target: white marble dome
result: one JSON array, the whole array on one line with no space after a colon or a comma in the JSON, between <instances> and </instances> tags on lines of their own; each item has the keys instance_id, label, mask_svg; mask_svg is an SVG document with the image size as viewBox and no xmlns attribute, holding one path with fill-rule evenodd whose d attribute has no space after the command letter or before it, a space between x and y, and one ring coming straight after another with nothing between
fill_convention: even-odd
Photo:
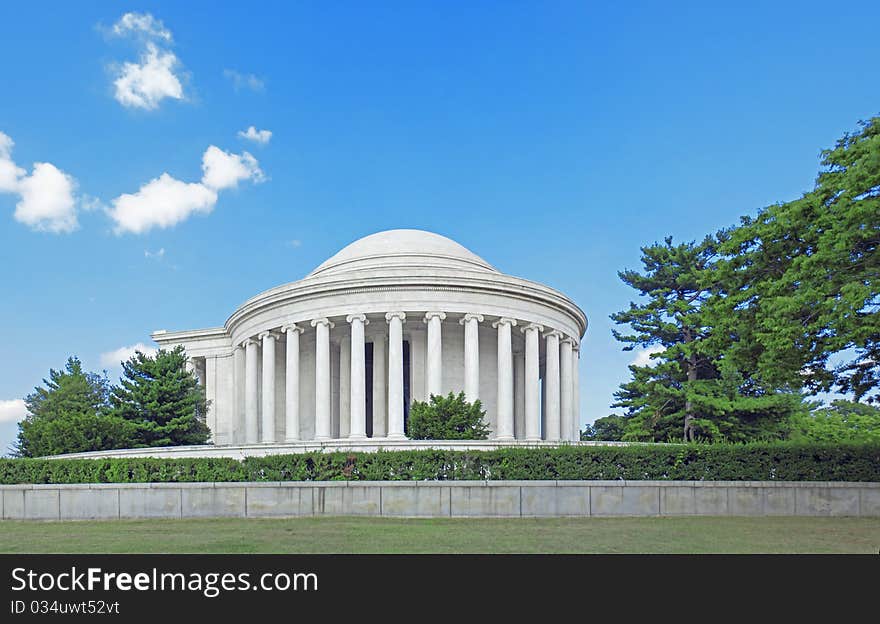
<instances>
[{"instance_id":1,"label":"white marble dome","mask_svg":"<svg viewBox=\"0 0 880 624\"><path fill-rule=\"evenodd\" d=\"M411 229L396 229L376 233L362 238L350 244L331 257L310 273L308 277L360 270L370 270L385 267L431 267L498 272L489 263L455 241L435 233Z\"/></svg>"},{"instance_id":2,"label":"white marble dome","mask_svg":"<svg viewBox=\"0 0 880 624\"><path fill-rule=\"evenodd\" d=\"M440 234L415 229L397 229L372 234L346 245L302 279L258 293L233 311L221 328L155 332L152 337L161 347L184 345L192 368L204 386L210 404L207 420L215 444L263 453L315 447L354 448L405 445L410 403L428 399L431 395L464 392L469 400L481 400L491 432L490 445L549 443L577 440L579 428L579 346L588 324L583 311L564 294L541 283L504 274L469 249Z\"/></svg>"}]
</instances>

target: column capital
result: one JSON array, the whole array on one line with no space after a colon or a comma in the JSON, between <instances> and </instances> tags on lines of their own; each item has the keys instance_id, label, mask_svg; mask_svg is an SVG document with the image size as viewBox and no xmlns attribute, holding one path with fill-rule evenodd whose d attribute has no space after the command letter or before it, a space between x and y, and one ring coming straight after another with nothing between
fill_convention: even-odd
<instances>
[{"instance_id":1,"label":"column capital","mask_svg":"<svg viewBox=\"0 0 880 624\"><path fill-rule=\"evenodd\" d=\"M282 325L281 330L282 333L292 332L299 333L303 333L304 329L296 324L294 323L290 323Z\"/></svg>"},{"instance_id":2,"label":"column capital","mask_svg":"<svg viewBox=\"0 0 880 624\"><path fill-rule=\"evenodd\" d=\"M426 313L423 320L426 323L435 318L439 318L441 321L446 319L446 313L439 311L432 311Z\"/></svg>"},{"instance_id":3,"label":"column capital","mask_svg":"<svg viewBox=\"0 0 880 624\"><path fill-rule=\"evenodd\" d=\"M259 344L257 340L252 337L246 339L242 341L240 346L243 348L246 348L251 345L257 346Z\"/></svg>"},{"instance_id":4,"label":"column capital","mask_svg":"<svg viewBox=\"0 0 880 624\"><path fill-rule=\"evenodd\" d=\"M558 338L562 338L563 336L562 332L558 330L554 329L550 329L544 333L544 337L547 338L554 337Z\"/></svg>"},{"instance_id":5,"label":"column capital","mask_svg":"<svg viewBox=\"0 0 880 624\"><path fill-rule=\"evenodd\" d=\"M313 327L317 327L319 325L325 326L332 329L336 325L326 317L320 318L311 320L309 324Z\"/></svg>"},{"instance_id":6,"label":"column capital","mask_svg":"<svg viewBox=\"0 0 880 624\"><path fill-rule=\"evenodd\" d=\"M497 328L501 325L508 324L512 327L517 325L517 320L509 317L501 317L496 321L492 323L492 328Z\"/></svg>"},{"instance_id":7,"label":"column capital","mask_svg":"<svg viewBox=\"0 0 880 624\"><path fill-rule=\"evenodd\" d=\"M258 333L258 339L263 340L266 338L270 338L275 339L279 337L275 330L268 330Z\"/></svg>"},{"instance_id":8,"label":"column capital","mask_svg":"<svg viewBox=\"0 0 880 624\"><path fill-rule=\"evenodd\" d=\"M525 333L528 331L536 331L540 333L544 331L544 326L537 323L528 323L520 328L523 333Z\"/></svg>"},{"instance_id":9,"label":"column capital","mask_svg":"<svg viewBox=\"0 0 880 624\"><path fill-rule=\"evenodd\" d=\"M576 344L574 339L570 336L566 335L563 335L559 341L563 344L567 344L572 345L572 347Z\"/></svg>"},{"instance_id":10,"label":"column capital","mask_svg":"<svg viewBox=\"0 0 880 624\"><path fill-rule=\"evenodd\" d=\"M465 324L470 321L475 320L479 323L484 321L483 315L476 313L468 313L458 322L462 325L466 325Z\"/></svg>"},{"instance_id":11,"label":"column capital","mask_svg":"<svg viewBox=\"0 0 880 624\"><path fill-rule=\"evenodd\" d=\"M351 323L356 320L361 321L365 325L369 325L369 320L367 319L365 314L361 313L357 313L355 314L351 314L346 317L346 322Z\"/></svg>"},{"instance_id":12,"label":"column capital","mask_svg":"<svg viewBox=\"0 0 880 624\"><path fill-rule=\"evenodd\" d=\"M385 313L385 318L388 323L395 318L399 319L402 323L406 323L406 316L405 312L397 311L392 312Z\"/></svg>"}]
</instances>

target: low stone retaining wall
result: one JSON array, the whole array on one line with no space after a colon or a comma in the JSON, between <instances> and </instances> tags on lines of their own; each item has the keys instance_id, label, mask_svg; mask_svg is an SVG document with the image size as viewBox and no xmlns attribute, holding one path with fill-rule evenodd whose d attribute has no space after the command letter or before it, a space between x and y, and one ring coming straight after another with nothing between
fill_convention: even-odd
<instances>
[{"instance_id":1,"label":"low stone retaining wall","mask_svg":"<svg viewBox=\"0 0 880 624\"><path fill-rule=\"evenodd\" d=\"M327 482L187 483L34 485L0 485L0 516L4 519L50 520L149 518L337 516L430 517L578 517L703 515L718 516L851 516L880 517L880 483L808 482L575 481L437 481Z\"/></svg>"}]
</instances>

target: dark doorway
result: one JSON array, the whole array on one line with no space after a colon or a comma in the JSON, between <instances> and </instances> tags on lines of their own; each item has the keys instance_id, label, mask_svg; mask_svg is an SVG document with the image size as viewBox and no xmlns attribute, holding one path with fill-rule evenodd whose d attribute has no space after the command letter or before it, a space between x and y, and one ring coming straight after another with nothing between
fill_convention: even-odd
<instances>
[{"instance_id":1,"label":"dark doorway","mask_svg":"<svg viewBox=\"0 0 880 624\"><path fill-rule=\"evenodd\" d=\"M366 433L368 437L373 437L373 343L369 342L365 344L365 401ZM408 431L408 422L411 392L410 387L411 374L410 343L403 340L403 376L404 430Z\"/></svg>"},{"instance_id":2,"label":"dark doorway","mask_svg":"<svg viewBox=\"0 0 880 624\"><path fill-rule=\"evenodd\" d=\"M366 435L373 438L373 343L369 342L365 344L365 398L366 404L365 408L366 422Z\"/></svg>"},{"instance_id":3,"label":"dark doorway","mask_svg":"<svg viewBox=\"0 0 880 624\"><path fill-rule=\"evenodd\" d=\"M410 372L411 368L410 349L410 342L405 340L403 342L403 389L404 411L404 431L408 433L408 422L410 407L410 399L411 393L410 389L411 383L410 384L411 377Z\"/></svg>"}]
</instances>

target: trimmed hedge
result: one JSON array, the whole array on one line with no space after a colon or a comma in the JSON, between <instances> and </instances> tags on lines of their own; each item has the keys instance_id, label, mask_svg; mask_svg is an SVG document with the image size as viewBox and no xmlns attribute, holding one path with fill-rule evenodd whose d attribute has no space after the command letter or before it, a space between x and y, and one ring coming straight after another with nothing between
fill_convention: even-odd
<instances>
[{"instance_id":1,"label":"trimmed hedge","mask_svg":"<svg viewBox=\"0 0 880 624\"><path fill-rule=\"evenodd\" d=\"M0 459L0 484L268 481L381 480L685 480L880 481L880 445L777 443L753 443L738 445L651 445L500 449L491 451L459 451L425 450L366 453L314 453L246 458L243 462L230 458L197 458L165 459L143 458L97 459Z\"/></svg>"}]
</instances>

